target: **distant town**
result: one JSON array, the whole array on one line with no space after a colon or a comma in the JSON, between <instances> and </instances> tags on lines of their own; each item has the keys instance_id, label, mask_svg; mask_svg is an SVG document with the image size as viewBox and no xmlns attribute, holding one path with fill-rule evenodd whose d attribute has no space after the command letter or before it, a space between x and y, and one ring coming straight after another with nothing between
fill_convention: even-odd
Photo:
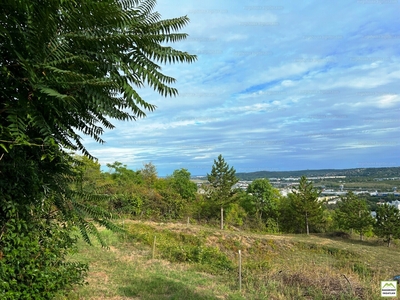
<instances>
[{"instance_id":1,"label":"distant town","mask_svg":"<svg viewBox=\"0 0 400 300\"><path fill-rule=\"evenodd\" d=\"M307 179L313 182L315 187L321 191L319 200L330 205L334 205L340 200L340 196L347 194L350 191L357 195L363 196L369 199L372 204L379 205L386 203L392 205L400 210L400 194L397 190L397 186L400 186L400 168L394 167L392 168L348 169L344 170L313 170L286 172L280 172L275 175L287 175L287 177L271 177L274 172L263 171L251 173L238 173L239 182L232 187L246 190L253 180L247 180L247 178L267 178L273 186L279 190L282 196L287 196L298 185L302 174L309 175ZM206 176L196 176L191 179L197 183L199 193L203 193L202 186L208 184ZM294 173L296 176L290 175ZM338 175L340 174L348 174L346 175Z\"/></svg>"}]
</instances>

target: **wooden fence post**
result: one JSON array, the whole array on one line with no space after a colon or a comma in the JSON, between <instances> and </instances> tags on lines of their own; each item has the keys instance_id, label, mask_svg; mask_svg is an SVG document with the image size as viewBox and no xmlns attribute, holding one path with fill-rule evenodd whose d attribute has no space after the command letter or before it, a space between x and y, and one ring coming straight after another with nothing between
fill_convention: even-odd
<instances>
[{"instance_id":1,"label":"wooden fence post","mask_svg":"<svg viewBox=\"0 0 400 300\"><path fill-rule=\"evenodd\" d=\"M224 218L223 214L224 210L222 206L221 205L221 210L220 215L221 213L220 222L220 229L223 230L224 228Z\"/></svg>"},{"instance_id":2,"label":"wooden fence post","mask_svg":"<svg viewBox=\"0 0 400 300\"><path fill-rule=\"evenodd\" d=\"M152 259L156 258L155 257L155 253L156 241L156 236L154 236L153 246L152 255Z\"/></svg>"},{"instance_id":3,"label":"wooden fence post","mask_svg":"<svg viewBox=\"0 0 400 300\"><path fill-rule=\"evenodd\" d=\"M241 292L242 288L242 263L241 254L241 250L238 251L239 255L239 289Z\"/></svg>"}]
</instances>

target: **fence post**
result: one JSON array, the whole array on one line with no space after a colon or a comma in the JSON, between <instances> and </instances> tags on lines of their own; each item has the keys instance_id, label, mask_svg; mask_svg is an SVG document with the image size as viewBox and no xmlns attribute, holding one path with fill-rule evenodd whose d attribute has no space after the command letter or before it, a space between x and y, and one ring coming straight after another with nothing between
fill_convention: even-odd
<instances>
[{"instance_id":1,"label":"fence post","mask_svg":"<svg viewBox=\"0 0 400 300\"><path fill-rule=\"evenodd\" d=\"M152 255L152 259L156 258L155 257L155 253L156 241L156 236L154 236L153 246Z\"/></svg>"},{"instance_id":2,"label":"fence post","mask_svg":"<svg viewBox=\"0 0 400 300\"><path fill-rule=\"evenodd\" d=\"M125 230L124 221L126 219L123 219L122 225L124 232L124 243L126 243L126 234Z\"/></svg>"},{"instance_id":3,"label":"fence post","mask_svg":"<svg viewBox=\"0 0 400 300\"><path fill-rule=\"evenodd\" d=\"M220 215L221 213L220 220L220 229L223 230L224 228L224 218L223 213L224 211L222 206L221 205L221 210Z\"/></svg>"},{"instance_id":4,"label":"fence post","mask_svg":"<svg viewBox=\"0 0 400 300\"><path fill-rule=\"evenodd\" d=\"M242 266L241 255L241 250L238 251L239 255L239 289L241 293L242 287L242 268L241 264Z\"/></svg>"}]
</instances>

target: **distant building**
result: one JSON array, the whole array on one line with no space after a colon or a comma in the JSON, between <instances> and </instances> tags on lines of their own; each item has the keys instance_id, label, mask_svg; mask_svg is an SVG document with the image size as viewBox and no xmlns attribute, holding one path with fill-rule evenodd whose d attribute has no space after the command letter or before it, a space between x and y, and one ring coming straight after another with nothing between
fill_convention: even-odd
<instances>
[{"instance_id":1,"label":"distant building","mask_svg":"<svg viewBox=\"0 0 400 300\"><path fill-rule=\"evenodd\" d=\"M251 185L252 181L240 181L234 185L233 188L238 188L242 190L246 190L248 187L250 183Z\"/></svg>"},{"instance_id":2,"label":"distant building","mask_svg":"<svg viewBox=\"0 0 400 300\"><path fill-rule=\"evenodd\" d=\"M322 202L326 202L328 204L336 204L339 199L340 201L340 197L333 195L335 196L322 196L318 197L318 201Z\"/></svg>"},{"instance_id":3,"label":"distant building","mask_svg":"<svg viewBox=\"0 0 400 300\"><path fill-rule=\"evenodd\" d=\"M279 189L280 193L283 197L286 197L290 192L291 194L291 189Z\"/></svg>"},{"instance_id":4,"label":"distant building","mask_svg":"<svg viewBox=\"0 0 400 300\"><path fill-rule=\"evenodd\" d=\"M399 211L400 209L400 201L398 200L394 200L396 201L392 201L391 203L387 203L390 205L396 207Z\"/></svg>"},{"instance_id":5,"label":"distant building","mask_svg":"<svg viewBox=\"0 0 400 300\"><path fill-rule=\"evenodd\" d=\"M400 201L398 200L397 200L390 202L384 202L381 198L380 201L375 204L379 205L383 205L386 204L392 206L393 206L400 210Z\"/></svg>"}]
</instances>

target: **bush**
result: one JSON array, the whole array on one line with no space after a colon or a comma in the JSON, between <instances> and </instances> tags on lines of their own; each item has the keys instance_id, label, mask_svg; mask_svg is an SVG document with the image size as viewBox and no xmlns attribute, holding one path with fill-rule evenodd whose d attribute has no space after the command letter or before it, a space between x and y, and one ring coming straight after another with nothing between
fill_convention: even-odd
<instances>
[{"instance_id":1,"label":"bush","mask_svg":"<svg viewBox=\"0 0 400 300\"><path fill-rule=\"evenodd\" d=\"M56 222L43 219L35 219L30 215L25 215L21 214L21 209L16 213L15 206L8 203L7 208L2 210L7 214L8 221L2 231L0 246L0 299L53 299L60 291L68 289L76 284L82 284L88 269L88 265L80 263L66 262L66 256L76 243L76 238L72 236L70 229ZM39 209L32 207L31 211L39 211Z\"/></svg>"},{"instance_id":2,"label":"bush","mask_svg":"<svg viewBox=\"0 0 400 300\"><path fill-rule=\"evenodd\" d=\"M225 223L229 225L236 226L242 226L245 218L247 214L245 210L238 204L234 203L229 206L229 207L226 212Z\"/></svg>"}]
</instances>

